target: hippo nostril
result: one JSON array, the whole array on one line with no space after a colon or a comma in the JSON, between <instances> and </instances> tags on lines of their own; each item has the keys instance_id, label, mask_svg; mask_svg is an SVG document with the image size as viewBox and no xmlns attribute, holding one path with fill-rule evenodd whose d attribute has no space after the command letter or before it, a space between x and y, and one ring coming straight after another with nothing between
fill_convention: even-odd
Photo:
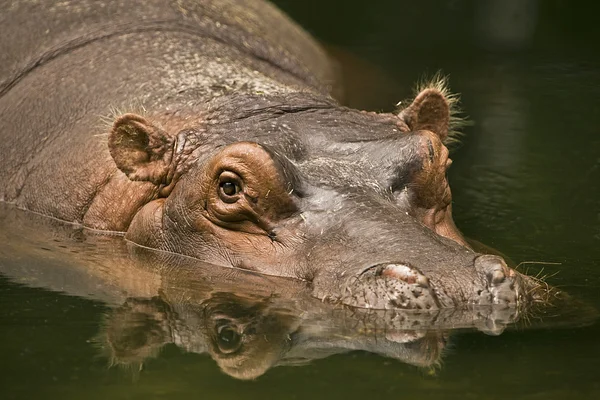
<instances>
[{"instance_id":1,"label":"hippo nostril","mask_svg":"<svg viewBox=\"0 0 600 400\"><path fill-rule=\"evenodd\" d=\"M481 274L484 279L485 289L477 291L479 304L504 304L510 306L515 306L518 301L518 287L516 284L516 275L515 271L509 268L501 257L490 255L481 255L475 259L474 264L475 269Z\"/></svg>"},{"instance_id":2,"label":"hippo nostril","mask_svg":"<svg viewBox=\"0 0 600 400\"><path fill-rule=\"evenodd\" d=\"M491 278L487 278L493 283L491 284L497 285L501 283L506 277L505 272L499 269L495 269L491 274Z\"/></svg>"},{"instance_id":3,"label":"hippo nostril","mask_svg":"<svg viewBox=\"0 0 600 400\"><path fill-rule=\"evenodd\" d=\"M514 275L511 269L507 266L505 262L501 257L493 255L481 255L475 259L475 267L479 272L484 274L490 282L497 283L501 282L508 277L512 277Z\"/></svg>"}]
</instances>

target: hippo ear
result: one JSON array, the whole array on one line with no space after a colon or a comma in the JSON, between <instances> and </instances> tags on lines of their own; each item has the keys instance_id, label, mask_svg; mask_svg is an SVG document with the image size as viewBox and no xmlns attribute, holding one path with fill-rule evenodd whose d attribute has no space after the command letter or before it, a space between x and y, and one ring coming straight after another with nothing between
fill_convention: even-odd
<instances>
[{"instance_id":1,"label":"hippo ear","mask_svg":"<svg viewBox=\"0 0 600 400\"><path fill-rule=\"evenodd\" d=\"M108 142L110 153L119 169L127 175L129 179L136 181L149 181L157 185L165 183L173 154L174 138L164 131L150 123L141 116L133 114L124 114L115 121L109 136Z\"/></svg>"},{"instance_id":2,"label":"hippo ear","mask_svg":"<svg viewBox=\"0 0 600 400\"><path fill-rule=\"evenodd\" d=\"M448 136L451 112L449 99L444 94L444 92L436 88L427 88L420 91L412 103L406 108L400 112L399 116L412 131L427 130L434 132L443 140Z\"/></svg>"}]
</instances>

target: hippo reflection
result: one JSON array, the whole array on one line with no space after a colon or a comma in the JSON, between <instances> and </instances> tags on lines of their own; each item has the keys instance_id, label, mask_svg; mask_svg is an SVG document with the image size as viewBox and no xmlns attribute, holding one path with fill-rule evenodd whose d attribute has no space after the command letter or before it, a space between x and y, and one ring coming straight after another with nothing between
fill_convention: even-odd
<instances>
[{"instance_id":1,"label":"hippo reflection","mask_svg":"<svg viewBox=\"0 0 600 400\"><path fill-rule=\"evenodd\" d=\"M219 293L197 305L172 304L158 297L151 299L130 299L124 304L110 313L96 341L112 365L139 366L158 355L161 347L168 343L173 343L189 352L209 354L226 374L239 379L255 379L274 366L299 365L332 355L357 350L365 350L421 367L434 366L439 362L447 339L448 332L409 329L395 330L393 326L373 326L369 328L369 317L324 307L303 311L272 298L254 299L241 297L231 293Z\"/></svg>"},{"instance_id":2,"label":"hippo reflection","mask_svg":"<svg viewBox=\"0 0 600 400\"><path fill-rule=\"evenodd\" d=\"M397 113L371 113L345 108L331 98L336 80L328 57L308 35L268 3L258 1L148 0L130 12L128 2L82 0L75 6L68 2L45 2L34 13L27 2L14 2L7 10L0 85L0 200L18 207L95 230L123 234L127 240L142 246L189 256L215 265L239 268L303 281L317 298L358 307L381 309L434 309L497 304L516 310L546 299L539 283L510 269L501 257L474 253L452 221L451 191L445 174L451 163L446 145L457 125L455 98L439 76L419 86L412 101ZM98 115L108 115L109 125L99 123Z\"/></svg>"}]
</instances>

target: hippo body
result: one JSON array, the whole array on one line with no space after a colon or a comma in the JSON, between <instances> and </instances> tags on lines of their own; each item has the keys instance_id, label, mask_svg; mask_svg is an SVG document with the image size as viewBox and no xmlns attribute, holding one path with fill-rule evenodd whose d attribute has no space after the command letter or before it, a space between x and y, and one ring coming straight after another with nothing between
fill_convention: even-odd
<instances>
[{"instance_id":1,"label":"hippo body","mask_svg":"<svg viewBox=\"0 0 600 400\"><path fill-rule=\"evenodd\" d=\"M452 132L454 98L440 78L421 86L408 106L396 114L376 114L341 107L331 96L335 86L334 70L321 48L303 31L271 5L258 0L122 1L98 2L85 0L76 2L4 1L2 48L0 68L0 113L2 124L0 147L0 200L31 211L96 230L123 233L127 240L145 247L186 255L206 262L306 281L316 297L359 307L427 309L494 304L516 308L536 301L536 282L515 272L498 256L477 254L469 247L451 219L451 195L445 172L451 163L444 143Z\"/></svg>"}]
</instances>

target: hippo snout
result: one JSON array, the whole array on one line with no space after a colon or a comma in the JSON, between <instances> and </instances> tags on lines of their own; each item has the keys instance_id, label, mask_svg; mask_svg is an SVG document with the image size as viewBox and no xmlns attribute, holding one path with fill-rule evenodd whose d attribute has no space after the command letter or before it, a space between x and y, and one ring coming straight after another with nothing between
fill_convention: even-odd
<instances>
[{"instance_id":1,"label":"hippo snout","mask_svg":"<svg viewBox=\"0 0 600 400\"><path fill-rule=\"evenodd\" d=\"M343 289L341 301L346 304L359 307L379 309L401 309L432 310L453 307L461 303L474 306L484 306L497 305L507 308L516 308L520 306L525 294L525 283L521 275L509 267L501 257L493 255L478 255L461 271L472 276L470 287L460 285L456 287L450 282L456 282L455 276L450 279L438 276L433 280L416 267L406 262L385 262L365 268L356 276L349 279Z\"/></svg>"}]
</instances>

